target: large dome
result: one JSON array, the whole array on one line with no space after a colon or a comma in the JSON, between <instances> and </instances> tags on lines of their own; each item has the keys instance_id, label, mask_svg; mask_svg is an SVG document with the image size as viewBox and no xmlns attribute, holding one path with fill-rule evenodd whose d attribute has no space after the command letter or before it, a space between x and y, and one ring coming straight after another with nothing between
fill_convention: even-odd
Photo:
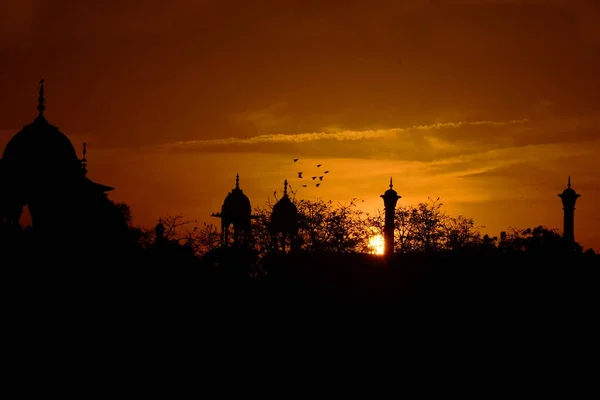
<instances>
[{"instance_id":1,"label":"large dome","mask_svg":"<svg viewBox=\"0 0 600 400\"><path fill-rule=\"evenodd\" d=\"M250 201L247 196L243 193L241 189L235 187L227 196L223 204L222 209L222 214L228 216L250 216L251 212L251 206Z\"/></svg>"},{"instance_id":2,"label":"large dome","mask_svg":"<svg viewBox=\"0 0 600 400\"><path fill-rule=\"evenodd\" d=\"M60 162L72 162L78 160L76 152L70 140L54 126L53 126L40 114L31 124L24 126L22 130L12 137L5 147L3 155L3 159L9 161L25 162L37 164L41 161Z\"/></svg>"}]
</instances>

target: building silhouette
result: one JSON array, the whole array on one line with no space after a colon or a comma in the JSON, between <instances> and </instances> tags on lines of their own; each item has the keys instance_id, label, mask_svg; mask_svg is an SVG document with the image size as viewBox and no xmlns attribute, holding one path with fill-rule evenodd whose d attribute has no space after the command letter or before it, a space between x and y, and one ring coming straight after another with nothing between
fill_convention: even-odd
<instances>
[{"instance_id":1,"label":"building silhouette","mask_svg":"<svg viewBox=\"0 0 600 400\"><path fill-rule=\"evenodd\" d=\"M44 114L45 106L44 79L40 83L36 118L12 137L5 147L0 164L0 223L7 227L17 227L25 206L29 209L31 220L30 239L34 242L33 249L44 252L46 259L55 255L63 259L94 253L109 257L113 252L121 253L128 244L129 232L128 221L106 194L114 188L94 182L87 177L87 146L83 143L83 155L80 160L71 141L56 127L50 124Z\"/></svg>"},{"instance_id":2,"label":"building silhouette","mask_svg":"<svg viewBox=\"0 0 600 400\"><path fill-rule=\"evenodd\" d=\"M250 200L243 192L239 185L239 172L236 176L235 188L227 195L219 212L210 215L221 219L221 247L230 247L230 243L233 247L244 247L248 245L250 238L251 220L256 217L252 215L252 210ZM229 231L232 227L232 232Z\"/></svg>"},{"instance_id":3,"label":"building silhouette","mask_svg":"<svg viewBox=\"0 0 600 400\"><path fill-rule=\"evenodd\" d=\"M574 234L574 217L575 205L577 200L581 195L575 192L575 190L571 188L571 180L569 175L568 180L568 184L566 189L561 193L557 195L562 199L564 217L563 222L563 238L566 242L571 243L575 243Z\"/></svg>"},{"instance_id":4,"label":"building silhouette","mask_svg":"<svg viewBox=\"0 0 600 400\"><path fill-rule=\"evenodd\" d=\"M394 251L395 216L395 210L397 201L401 198L393 188L392 177L390 177L389 189L384 194L380 196L384 201L385 213L384 236L384 256L388 257L392 255Z\"/></svg>"},{"instance_id":5,"label":"building silhouette","mask_svg":"<svg viewBox=\"0 0 600 400\"><path fill-rule=\"evenodd\" d=\"M162 218L158 218L160 219L155 227L155 240L154 242L155 246L161 246L165 239L164 233L165 235L165 227L163 223L162 222Z\"/></svg>"},{"instance_id":6,"label":"building silhouette","mask_svg":"<svg viewBox=\"0 0 600 400\"><path fill-rule=\"evenodd\" d=\"M284 182L284 194L273 207L271 215L270 227L272 242L272 249L279 250L284 253L291 251L296 250L298 245L298 213L297 208L290 199L287 193L288 183L287 178Z\"/></svg>"}]
</instances>

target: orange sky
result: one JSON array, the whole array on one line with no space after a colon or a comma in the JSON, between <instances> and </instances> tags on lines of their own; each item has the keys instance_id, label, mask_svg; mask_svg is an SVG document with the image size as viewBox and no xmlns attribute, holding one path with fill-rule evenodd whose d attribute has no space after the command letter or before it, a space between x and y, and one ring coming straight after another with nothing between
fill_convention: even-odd
<instances>
[{"instance_id":1,"label":"orange sky","mask_svg":"<svg viewBox=\"0 0 600 400\"><path fill-rule=\"evenodd\" d=\"M365 210L383 206L380 197L391 174L402 203L415 203L440 196L450 213L468 215L494 235L511 226L526 227L542 224L562 229L561 192L570 173L574 188L583 195L577 203L575 236L585 246L600 250L600 160L600 26L600 4L593 0L528 0L366 1L334 0L239 1L219 0L78 1L2 0L0 10L0 146L36 116L37 81L46 78L46 117L79 147L87 140L90 178L117 188L110 197L131 204L135 223L152 226L160 215L181 213L193 219L213 222L208 215L218 210L239 171L242 189L258 207L287 179L298 189L297 170L311 176L318 162L331 171L320 188L300 189L298 196L346 201L354 197L365 198ZM290 160L298 156L301 169Z\"/></svg>"}]
</instances>

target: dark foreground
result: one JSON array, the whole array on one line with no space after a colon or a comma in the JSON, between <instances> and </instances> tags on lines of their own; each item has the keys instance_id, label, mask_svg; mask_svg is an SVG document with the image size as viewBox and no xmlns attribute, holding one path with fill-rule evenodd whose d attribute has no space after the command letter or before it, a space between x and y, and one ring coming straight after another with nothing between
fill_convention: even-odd
<instances>
[{"instance_id":1,"label":"dark foreground","mask_svg":"<svg viewBox=\"0 0 600 400\"><path fill-rule=\"evenodd\" d=\"M275 257L264 261L260 267L251 268L230 259L228 265L200 264L194 266L142 263L87 264L74 266L10 264L3 268L2 287L10 305L40 304L60 304L65 307L110 308L120 313L129 307L137 307L140 311L148 307L173 307L177 310L218 308L236 305L241 308L257 303L267 307L330 305L433 305L437 306L460 305L474 307L499 306L513 304L554 304L597 303L600 291L600 269L599 256L546 257L525 255L492 257L445 255L398 256L388 261L376 256L353 254L328 254Z\"/></svg>"}]
</instances>

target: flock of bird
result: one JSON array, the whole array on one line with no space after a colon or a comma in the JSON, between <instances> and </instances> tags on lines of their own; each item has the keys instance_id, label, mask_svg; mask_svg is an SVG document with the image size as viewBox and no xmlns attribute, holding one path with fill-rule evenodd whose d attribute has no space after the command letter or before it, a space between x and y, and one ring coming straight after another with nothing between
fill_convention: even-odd
<instances>
[{"instance_id":1,"label":"flock of bird","mask_svg":"<svg viewBox=\"0 0 600 400\"><path fill-rule=\"evenodd\" d=\"M321 184L326 174L327 174L331 171L328 170L324 170L323 175L317 175L309 177L312 181L316 181L318 178L318 182L315 183L315 187L319 187ZM303 172L297 172L297 177L300 179L304 179L303 174L305 173ZM297 158L292 160L295 164L296 163L300 160ZM317 164L316 167L321 169L322 165L323 164ZM308 184L302 184L302 187L308 187Z\"/></svg>"},{"instance_id":2,"label":"flock of bird","mask_svg":"<svg viewBox=\"0 0 600 400\"><path fill-rule=\"evenodd\" d=\"M303 183L301 186L304 188L306 188L313 185L311 181L315 181L314 185L316 188L320 187L326 175L331 171L323 169L318 171L323 171L321 175L317 174L313 176L304 177L304 172L302 171L297 172L297 178L300 179L311 180L307 183ZM295 195L297 192L297 190L294 190L291 184L288 181L287 185L291 191ZM296 164L301 159L296 158L292 160ZM316 168L320 168L324 165L320 164L316 164ZM274 193L275 198L277 199L277 190ZM359 200L356 198L351 199L354 201ZM360 200L364 203L364 198Z\"/></svg>"},{"instance_id":3,"label":"flock of bird","mask_svg":"<svg viewBox=\"0 0 600 400\"><path fill-rule=\"evenodd\" d=\"M304 176L306 172L302 171L296 172L297 176L297 179L301 179L305 182L308 180L308 183L304 183L301 184L302 188L308 188L309 186L313 187L313 183L316 188L321 186L326 175L331 171L327 170L322 171L322 168L317 174L309 176ZM293 188L291 183L288 183L289 188L294 194L298 191ZM298 158L293 159L293 163L297 164L300 159ZM316 164L316 168L319 168L323 167L323 164ZM276 192L273 193L276 195Z\"/></svg>"}]
</instances>

